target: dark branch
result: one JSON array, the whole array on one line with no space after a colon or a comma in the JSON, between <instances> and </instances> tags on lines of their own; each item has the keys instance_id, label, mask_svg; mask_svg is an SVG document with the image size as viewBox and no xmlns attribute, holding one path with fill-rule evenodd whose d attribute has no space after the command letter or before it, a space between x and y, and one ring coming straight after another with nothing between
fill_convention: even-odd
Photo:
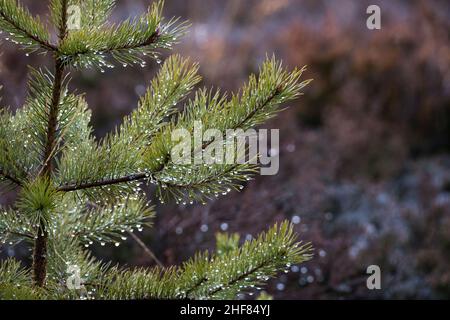
<instances>
[{"instance_id":1,"label":"dark branch","mask_svg":"<svg viewBox=\"0 0 450 320\"><path fill-rule=\"evenodd\" d=\"M64 185L58 188L58 191L63 191L65 192L81 190L90 188L101 187L115 184L124 183L141 180L147 178L148 174L144 173L136 173L138 174L133 174L125 176L118 178L104 180L85 183L77 184L70 184Z\"/></svg>"},{"instance_id":2,"label":"dark branch","mask_svg":"<svg viewBox=\"0 0 450 320\"><path fill-rule=\"evenodd\" d=\"M13 235L19 237L30 239L34 239L35 238L31 235L23 233L12 231L10 231L6 233L9 233L7 234Z\"/></svg>"},{"instance_id":3,"label":"dark branch","mask_svg":"<svg viewBox=\"0 0 450 320\"><path fill-rule=\"evenodd\" d=\"M14 183L19 186L23 186L22 185L21 181L14 177L8 174L4 171L1 168L0 171L0 176L2 176L6 179Z\"/></svg>"}]
</instances>

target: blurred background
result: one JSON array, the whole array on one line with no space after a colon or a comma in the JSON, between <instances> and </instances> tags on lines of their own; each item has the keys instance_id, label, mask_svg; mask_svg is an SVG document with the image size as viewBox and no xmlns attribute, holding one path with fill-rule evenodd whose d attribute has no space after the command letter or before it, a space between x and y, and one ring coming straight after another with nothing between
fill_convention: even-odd
<instances>
[{"instance_id":1,"label":"blurred background","mask_svg":"<svg viewBox=\"0 0 450 320\"><path fill-rule=\"evenodd\" d=\"M267 291L277 299L352 299L450 298L450 2L446 0L423 1L415 0L338 0L166 0L165 17L179 16L190 21L193 26L174 51L200 62L204 86L220 87L228 91L236 91L252 72L256 72L265 55L274 53L289 67L309 65L305 77L315 79L305 90L305 96L289 105L289 109L264 127L280 129L280 170L277 176L258 176L240 193L236 192L202 206L157 205L158 214L153 229L138 234L164 265L179 264L200 249L212 249L215 243L215 232L239 232L245 240L281 220L288 219L294 222L302 240L312 242L315 248L314 259L271 282ZM84 92L93 112L93 125L99 138L112 129L134 108L159 66L152 60L146 68L116 68L101 74L93 70L74 72L71 87L79 93ZM22 105L26 95L27 65L49 65L49 56L26 56L9 42L1 42L0 83L4 87L2 104L16 108ZM151 266L156 262L130 237L124 245L93 248L98 257L128 266ZM119 0L112 19L116 21L140 14L150 1ZM382 274L382 290L368 290L366 268L373 264L380 265ZM381 30L368 30L366 9L371 3L381 6ZM26 258L29 249L19 246L0 248L0 257L13 255ZM34 14L47 15L47 1L22 1ZM15 195L2 195L1 203L9 203Z\"/></svg>"}]
</instances>

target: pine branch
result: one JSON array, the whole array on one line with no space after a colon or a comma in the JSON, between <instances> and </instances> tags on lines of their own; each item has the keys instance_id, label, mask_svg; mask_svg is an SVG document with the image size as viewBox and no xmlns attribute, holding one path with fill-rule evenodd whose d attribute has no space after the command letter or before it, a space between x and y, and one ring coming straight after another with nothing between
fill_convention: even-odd
<instances>
[{"instance_id":1,"label":"pine branch","mask_svg":"<svg viewBox=\"0 0 450 320\"><path fill-rule=\"evenodd\" d=\"M149 144L152 137L165 125L168 117L176 112L176 107L191 91L200 81L201 77L197 75L199 64L192 64L188 59L184 59L177 55L171 55L164 63L157 75L152 81L145 95L141 98L137 109L132 112L131 115L125 118L116 135L111 140L111 147L124 141L135 146L140 150Z\"/></svg>"},{"instance_id":2,"label":"pine branch","mask_svg":"<svg viewBox=\"0 0 450 320\"><path fill-rule=\"evenodd\" d=\"M56 46L50 43L49 34L38 18L32 17L30 13L20 5L13 0L0 0L0 29L8 33L10 37L13 41L22 45L32 51L38 50L40 48L53 52L57 50Z\"/></svg>"},{"instance_id":3,"label":"pine branch","mask_svg":"<svg viewBox=\"0 0 450 320\"><path fill-rule=\"evenodd\" d=\"M278 272L285 270L292 264L304 262L311 258L311 248L309 244L303 245L296 241L292 226L288 223L283 223L279 226L275 226L266 233L262 233L257 239L245 242L240 248L231 249L228 253L219 255L203 253L198 255L181 266L177 268L162 269L157 267L150 270L123 271L115 267L106 273L101 285L96 287L100 299L232 299L245 288L251 289L262 285Z\"/></svg>"},{"instance_id":4,"label":"pine branch","mask_svg":"<svg viewBox=\"0 0 450 320\"><path fill-rule=\"evenodd\" d=\"M194 286L187 290L181 289L182 297L190 298L223 299L233 299L238 292L242 292L246 288L251 289L261 285L266 282L279 271L289 268L292 265L306 261L311 258L311 246L308 244L303 245L300 243L296 242L292 224L285 222L279 225L276 225L253 240L245 242L240 248L232 249L226 253L211 258L208 268L201 267L196 277L202 280L196 281ZM191 268L199 263L198 259L192 262ZM200 265L204 262L200 261Z\"/></svg>"},{"instance_id":5,"label":"pine branch","mask_svg":"<svg viewBox=\"0 0 450 320\"><path fill-rule=\"evenodd\" d=\"M64 155L59 175L66 181L75 180L74 182L66 183L59 187L59 191L72 191L83 190L133 182L150 178L149 174L145 172L127 174L143 167L142 160L142 154L150 143L153 136L167 124L167 117L174 113L176 107L201 79L197 74L198 64L191 64L188 59L182 59L178 54L168 58L157 75L152 81L152 85L141 99L138 108L125 118L122 125L117 129L115 134L108 135L98 147L93 142L77 148L76 152L69 152ZM90 165L82 166L80 165L88 161ZM73 161L74 157L80 160Z\"/></svg>"},{"instance_id":6,"label":"pine branch","mask_svg":"<svg viewBox=\"0 0 450 320\"><path fill-rule=\"evenodd\" d=\"M28 217L19 213L19 212L9 209L4 209L0 207L0 242L4 242L9 241L11 242L25 240L33 240L34 236L34 226Z\"/></svg>"},{"instance_id":7,"label":"pine branch","mask_svg":"<svg viewBox=\"0 0 450 320\"><path fill-rule=\"evenodd\" d=\"M81 248L77 240L70 237L66 233L54 232L50 231L52 239L49 243L48 250L48 281L46 288L49 293L49 299L67 299L71 300L78 299L85 293L89 299L89 293L84 290L76 290L67 286L68 277L74 272L74 269L70 270L70 268L76 268L79 270L83 288L91 284L98 282L104 277L109 265L102 263L92 256L90 252Z\"/></svg>"},{"instance_id":8,"label":"pine branch","mask_svg":"<svg viewBox=\"0 0 450 320\"><path fill-rule=\"evenodd\" d=\"M142 300L173 299L177 279L176 268L163 269L157 267L147 270L142 268L135 270L124 270L117 268L110 269L102 280L101 285L96 287L97 294L99 299L105 299L122 300L127 299Z\"/></svg>"},{"instance_id":9,"label":"pine branch","mask_svg":"<svg viewBox=\"0 0 450 320\"><path fill-rule=\"evenodd\" d=\"M15 148L13 140L17 138L18 134L15 130L14 121L12 121L12 115L7 109L5 110L0 110L0 181L8 181L17 186L22 186L22 182L27 175L23 166L21 167L14 155L21 155L21 153Z\"/></svg>"},{"instance_id":10,"label":"pine branch","mask_svg":"<svg viewBox=\"0 0 450 320\"><path fill-rule=\"evenodd\" d=\"M163 169L163 168L153 173L140 173L132 174L117 178L111 179L107 179L103 180L77 184L68 184L60 186L56 189L59 191L67 192L84 190L92 188L96 188L115 185L125 183L144 180L153 180L158 181L154 178L154 174L161 172ZM196 187L212 181L210 180L204 179L196 183L179 184L173 183L163 183L167 186L170 186L183 188ZM237 167L233 167L234 170ZM232 171L230 169L226 171Z\"/></svg>"},{"instance_id":11,"label":"pine branch","mask_svg":"<svg viewBox=\"0 0 450 320\"><path fill-rule=\"evenodd\" d=\"M272 262L264 261L266 262L262 262L257 266L247 271L236 277L227 283L227 287L228 286L232 287L241 282L247 281L248 277L258 273L261 270L265 267L269 266ZM224 289L224 286L220 286L207 293L212 297L213 297ZM273 258L277 258L279 257L275 257ZM206 283L207 279L205 279Z\"/></svg>"},{"instance_id":12,"label":"pine branch","mask_svg":"<svg viewBox=\"0 0 450 320\"><path fill-rule=\"evenodd\" d=\"M295 70L290 73L283 70L275 60L271 59L266 62L260 72L259 80L252 76L244 89L241 97L235 96L228 102L217 93L213 95L203 90L198 93L194 101L190 103L187 109L179 118L176 124L166 128L160 133L159 137L155 137L152 144L146 149L144 157L154 162L154 159L161 159L155 163L146 162L147 171L133 173L111 178L106 178L94 181L78 183L68 183L59 187L60 191L73 191L110 186L145 180L154 181L161 185L171 186L164 182L173 179L174 175L180 178L188 178L193 175L186 175L183 171L173 172L170 160L170 147L173 143L170 135L171 131L180 128L192 128L194 121L201 121L206 124L208 128L217 128L225 133L226 129L236 129L240 128L244 130L263 122L278 112L277 106L300 95L300 90L309 83L309 80L301 82L299 80L304 70ZM189 198L201 199L196 196L194 191L190 191L188 185L199 191L197 187L204 181L209 182L213 181L214 174L221 173L218 166L208 174L203 174L211 179L204 178L195 183L172 183L173 188L177 186L189 192ZM209 194L221 194L227 189L239 187L233 184L219 189L210 188ZM211 145L212 140L203 144L201 150L194 150L194 154L201 152ZM106 150L112 150L114 144L122 149L115 139ZM236 180L246 180L248 175L236 176ZM244 165L240 171L244 172L250 169ZM134 140L125 134L127 143ZM222 169L223 174L227 174L228 166ZM139 123L140 117L135 117L135 123ZM180 201L182 195L178 193L176 197ZM98 161L94 162L89 167L98 165ZM214 180L218 181L221 175L219 174ZM161 190L160 194L170 189ZM191 168L195 166L186 166L186 169ZM147 124L142 128L148 128ZM136 132L141 133L142 129Z\"/></svg>"},{"instance_id":13,"label":"pine branch","mask_svg":"<svg viewBox=\"0 0 450 320\"><path fill-rule=\"evenodd\" d=\"M240 237L240 235L236 233L230 234L226 233L222 233L220 232L221 233L216 233L216 247L217 255L221 256L227 254L232 251L238 249L239 245Z\"/></svg>"},{"instance_id":14,"label":"pine branch","mask_svg":"<svg viewBox=\"0 0 450 320\"><path fill-rule=\"evenodd\" d=\"M12 259L8 259L4 261L0 261L0 300L37 300L43 298L45 295L43 291L38 289L33 288L29 280L30 276L28 270L22 267L19 261Z\"/></svg>"},{"instance_id":15,"label":"pine branch","mask_svg":"<svg viewBox=\"0 0 450 320\"><path fill-rule=\"evenodd\" d=\"M78 117L82 117L83 111L79 109L83 107L82 99L67 93L67 80L62 84L60 100L58 107L57 126L52 151L47 145L47 141L50 112L50 103L53 98L53 90L55 77L51 73L38 70L30 69L29 95L23 108L19 109L14 116L7 114L0 121L0 146L5 152L0 154L0 166L11 175L22 181L41 174L48 159L44 153L47 147L53 159L61 151L63 139L70 140L70 136L77 135Z\"/></svg>"},{"instance_id":16,"label":"pine branch","mask_svg":"<svg viewBox=\"0 0 450 320\"><path fill-rule=\"evenodd\" d=\"M178 118L177 122L159 144L170 147L161 148L157 145L158 149L168 152L173 144L169 132L178 128L187 128L191 133L195 122L201 122L203 130L212 129L219 129L223 134L224 145L226 141L226 130L231 129L240 129L245 130L256 126L268 120L280 111L279 105L295 98L301 94L300 90L312 80L300 81L304 69L288 72L282 69L282 65L273 58L267 60L262 67L258 78L252 75L242 90L241 95L235 95L228 101L216 91L215 95L204 90L198 92L194 100L188 106L183 114ZM166 159L165 163L159 164L163 169L157 173L153 173L154 180L159 182L170 181L170 184L178 189L174 195L178 202L188 202L182 198L199 200L210 195L226 194L232 189L242 188L234 182L248 180L253 167L245 164L240 166L231 175L227 174L228 166L222 164L206 166L198 165L186 165L182 166L171 163L170 158L162 154L155 155L150 152L149 159L155 158ZM201 155L215 140L204 142L200 148L193 148L192 161L197 155ZM174 191L170 186L158 191L162 198L164 193ZM199 188L203 181L209 182ZM164 182L159 185L165 187ZM189 181L194 179L193 184ZM195 181L196 176L199 180ZM228 156L224 155L224 159Z\"/></svg>"},{"instance_id":17,"label":"pine branch","mask_svg":"<svg viewBox=\"0 0 450 320\"><path fill-rule=\"evenodd\" d=\"M176 26L177 20L171 20L163 24L162 12L163 0L152 4L147 13L135 19L129 19L115 26L98 28L91 28L83 26L78 30L71 31L65 40L61 44L58 51L60 59L67 65L78 67L96 67L101 69L113 67L105 61L105 55L110 55L121 64L124 66L136 64L145 65L145 61L141 57L148 55L157 58L156 49L170 48L184 32L186 26L182 24Z\"/></svg>"},{"instance_id":18,"label":"pine branch","mask_svg":"<svg viewBox=\"0 0 450 320\"><path fill-rule=\"evenodd\" d=\"M154 216L154 212L153 208L148 206L147 201L142 196L113 201L112 203L97 204L89 202L87 208L74 205L71 215L64 218L64 223L70 226L68 232L71 237L78 239L82 244L87 246L96 240L103 245L111 242L117 244L125 238L124 233L127 231L132 231L136 229L141 232L144 226L151 227L151 220ZM54 224L61 225L56 220ZM65 227L60 226L59 230Z\"/></svg>"},{"instance_id":19,"label":"pine branch","mask_svg":"<svg viewBox=\"0 0 450 320\"><path fill-rule=\"evenodd\" d=\"M245 164L235 164L231 165L219 164L206 166L200 165L177 166L176 168L166 167L165 171L161 173L161 177L154 178L158 185L157 194L162 204L172 199L178 204L192 204L194 200L206 205L206 200L216 198L227 194L234 190L238 191L242 189L242 183L251 179L250 177L256 173L255 165ZM185 173L189 171L189 176Z\"/></svg>"}]
</instances>

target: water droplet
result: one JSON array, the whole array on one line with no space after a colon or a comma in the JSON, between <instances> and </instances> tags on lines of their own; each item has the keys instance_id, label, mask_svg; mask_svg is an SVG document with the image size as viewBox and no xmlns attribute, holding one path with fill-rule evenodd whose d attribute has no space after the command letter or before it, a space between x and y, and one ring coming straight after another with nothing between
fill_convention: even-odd
<instances>
[{"instance_id":1,"label":"water droplet","mask_svg":"<svg viewBox=\"0 0 450 320\"><path fill-rule=\"evenodd\" d=\"M297 215L293 215L291 220L293 224L299 224L301 222L301 218Z\"/></svg>"},{"instance_id":2,"label":"water droplet","mask_svg":"<svg viewBox=\"0 0 450 320\"><path fill-rule=\"evenodd\" d=\"M285 289L285 285L282 283L277 283L276 288L278 289L276 290L283 291Z\"/></svg>"}]
</instances>

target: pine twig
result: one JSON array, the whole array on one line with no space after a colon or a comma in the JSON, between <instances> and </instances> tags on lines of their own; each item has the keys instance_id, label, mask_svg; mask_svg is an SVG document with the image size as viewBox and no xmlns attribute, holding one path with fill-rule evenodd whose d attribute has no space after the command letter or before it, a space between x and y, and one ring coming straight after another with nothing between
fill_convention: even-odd
<instances>
[{"instance_id":1,"label":"pine twig","mask_svg":"<svg viewBox=\"0 0 450 320\"><path fill-rule=\"evenodd\" d=\"M56 190L66 192L82 190L92 188L105 186L110 185L135 181L144 179L149 175L146 173L139 173L117 178L91 182L82 184L70 184L61 186Z\"/></svg>"},{"instance_id":2,"label":"pine twig","mask_svg":"<svg viewBox=\"0 0 450 320\"><path fill-rule=\"evenodd\" d=\"M44 41L38 37L34 35L29 33L24 29L14 23L15 22L3 13L5 12L0 11L0 17L2 18L18 30L19 30L28 36L29 38L38 43L47 50L55 52L57 51L57 47L49 42Z\"/></svg>"},{"instance_id":3,"label":"pine twig","mask_svg":"<svg viewBox=\"0 0 450 320\"><path fill-rule=\"evenodd\" d=\"M125 183L147 179L150 173L136 173L117 178L109 179L78 184L74 183L60 186L57 190L59 191L68 192L81 190L118 184ZM272 94L259 106L254 110L243 120L233 129L236 129L243 125L256 114L256 112L264 108L279 95L282 89L277 87ZM201 146L201 150L194 150L194 154L195 154L207 148L213 141L208 141ZM157 171L152 173L153 175L159 172L161 172L169 161L169 157L165 161Z\"/></svg>"}]
</instances>

